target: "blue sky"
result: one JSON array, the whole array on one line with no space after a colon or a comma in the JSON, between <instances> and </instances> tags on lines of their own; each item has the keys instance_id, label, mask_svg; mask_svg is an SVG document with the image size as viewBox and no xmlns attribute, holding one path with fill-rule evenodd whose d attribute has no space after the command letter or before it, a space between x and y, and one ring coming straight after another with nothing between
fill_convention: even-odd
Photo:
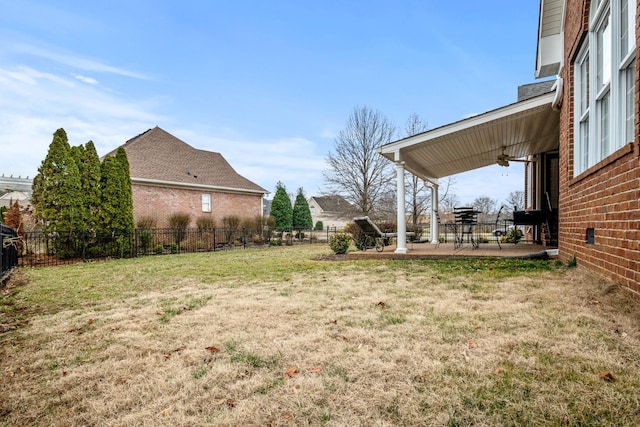
<instances>
[{"instance_id":1,"label":"blue sky","mask_svg":"<svg viewBox=\"0 0 640 427\"><path fill-rule=\"evenodd\" d=\"M0 0L0 173L34 177L57 128L64 127L73 146L93 140L100 156L156 125L197 148L221 153L239 173L274 193L276 183L281 180L291 193L302 186L307 196L320 194L325 159L355 106L366 106L380 111L401 130L411 113L416 113L433 128L515 102L519 85L533 82L539 0L456 1L446 2L433 0L221 1L116 0L76 1ZM511 191L523 190L522 164L515 164L507 168L491 167L457 176L455 191L462 203L487 195L501 203Z\"/></svg>"}]
</instances>

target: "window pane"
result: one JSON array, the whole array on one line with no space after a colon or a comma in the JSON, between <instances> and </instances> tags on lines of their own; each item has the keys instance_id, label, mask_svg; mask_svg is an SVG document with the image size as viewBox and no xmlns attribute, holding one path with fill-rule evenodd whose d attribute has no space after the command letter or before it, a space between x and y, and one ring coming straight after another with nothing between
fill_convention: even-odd
<instances>
[{"instance_id":1,"label":"window pane","mask_svg":"<svg viewBox=\"0 0 640 427\"><path fill-rule=\"evenodd\" d=\"M629 46L629 35L630 33L628 24L629 20L628 14L629 10L628 5L628 0L621 0L620 9L620 26L619 30L620 36L620 58L624 58L628 52Z\"/></svg>"},{"instance_id":2,"label":"window pane","mask_svg":"<svg viewBox=\"0 0 640 427\"><path fill-rule=\"evenodd\" d=\"M584 121L580 123L580 143L579 158L581 162L580 167L578 172L581 172L588 168L589 164L589 122L588 117Z\"/></svg>"},{"instance_id":3,"label":"window pane","mask_svg":"<svg viewBox=\"0 0 640 427\"><path fill-rule=\"evenodd\" d=\"M625 124L625 135L626 137L624 142L630 142L634 140L634 127L635 109L634 105L635 85L635 60L625 71L626 88L625 101L625 113L626 117Z\"/></svg>"},{"instance_id":4,"label":"window pane","mask_svg":"<svg viewBox=\"0 0 640 427\"><path fill-rule=\"evenodd\" d=\"M605 19L601 28L597 31L596 42L596 76L597 90L599 90L610 81L611 75L611 45L610 18L609 16Z\"/></svg>"},{"instance_id":5,"label":"window pane","mask_svg":"<svg viewBox=\"0 0 640 427\"><path fill-rule=\"evenodd\" d=\"M579 80L580 78L579 87L580 115L581 116L587 111L589 104L589 69L589 59L588 54L579 66Z\"/></svg>"},{"instance_id":6,"label":"window pane","mask_svg":"<svg viewBox=\"0 0 640 427\"><path fill-rule=\"evenodd\" d=\"M202 194L202 211L205 212L211 212L211 195L209 194Z\"/></svg>"},{"instance_id":7,"label":"window pane","mask_svg":"<svg viewBox=\"0 0 640 427\"><path fill-rule=\"evenodd\" d=\"M610 115L609 111L610 101L609 103L610 93L608 93L598 101L599 124L600 148L600 157L596 160L599 160L607 156L610 152Z\"/></svg>"}]
</instances>

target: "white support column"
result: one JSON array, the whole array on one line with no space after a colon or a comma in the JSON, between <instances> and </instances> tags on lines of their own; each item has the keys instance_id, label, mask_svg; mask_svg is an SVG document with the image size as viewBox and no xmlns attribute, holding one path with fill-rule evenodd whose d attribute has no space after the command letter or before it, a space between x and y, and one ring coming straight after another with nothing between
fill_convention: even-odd
<instances>
[{"instance_id":1,"label":"white support column","mask_svg":"<svg viewBox=\"0 0 640 427\"><path fill-rule=\"evenodd\" d=\"M397 234L397 247L394 253L407 253L406 242L406 226L405 203L405 195L404 162L400 161L396 161L397 179Z\"/></svg>"},{"instance_id":2,"label":"white support column","mask_svg":"<svg viewBox=\"0 0 640 427\"><path fill-rule=\"evenodd\" d=\"M438 245L439 243L439 235L438 212L438 197L439 199L438 190L439 185L431 183L431 199L432 203L431 218L431 244Z\"/></svg>"}]
</instances>

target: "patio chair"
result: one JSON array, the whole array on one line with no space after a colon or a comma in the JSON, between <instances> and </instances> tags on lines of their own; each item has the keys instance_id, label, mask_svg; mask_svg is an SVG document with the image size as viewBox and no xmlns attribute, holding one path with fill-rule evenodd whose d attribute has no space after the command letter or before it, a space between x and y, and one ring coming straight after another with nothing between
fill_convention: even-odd
<instances>
[{"instance_id":1,"label":"patio chair","mask_svg":"<svg viewBox=\"0 0 640 427\"><path fill-rule=\"evenodd\" d=\"M368 216L354 218L354 223L361 229L361 237L357 246L363 250L370 248L375 247L376 251L381 252L383 251L385 246L391 238L397 237L398 234L394 232L384 232L379 229L376 224L372 222ZM411 237L415 236L415 233L407 231L406 236Z\"/></svg>"},{"instance_id":2,"label":"patio chair","mask_svg":"<svg viewBox=\"0 0 640 427\"><path fill-rule=\"evenodd\" d=\"M473 249L477 249L479 245L479 241L477 237L474 237L474 227L478 225L477 217L481 212L476 210L472 207L454 207L455 223L455 228L454 249L460 248L463 244L465 235L467 236L467 240L471 242Z\"/></svg>"}]
</instances>

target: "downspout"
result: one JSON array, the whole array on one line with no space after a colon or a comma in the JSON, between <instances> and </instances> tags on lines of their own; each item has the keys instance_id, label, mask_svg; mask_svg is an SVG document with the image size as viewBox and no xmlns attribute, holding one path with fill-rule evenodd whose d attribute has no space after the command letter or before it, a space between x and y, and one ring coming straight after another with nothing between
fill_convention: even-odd
<instances>
[{"instance_id":1,"label":"downspout","mask_svg":"<svg viewBox=\"0 0 640 427\"><path fill-rule=\"evenodd\" d=\"M555 88L555 95L552 101L551 106L554 111L560 111L562 105L563 95L563 80L561 77L557 76L556 80L551 89L554 90Z\"/></svg>"}]
</instances>

